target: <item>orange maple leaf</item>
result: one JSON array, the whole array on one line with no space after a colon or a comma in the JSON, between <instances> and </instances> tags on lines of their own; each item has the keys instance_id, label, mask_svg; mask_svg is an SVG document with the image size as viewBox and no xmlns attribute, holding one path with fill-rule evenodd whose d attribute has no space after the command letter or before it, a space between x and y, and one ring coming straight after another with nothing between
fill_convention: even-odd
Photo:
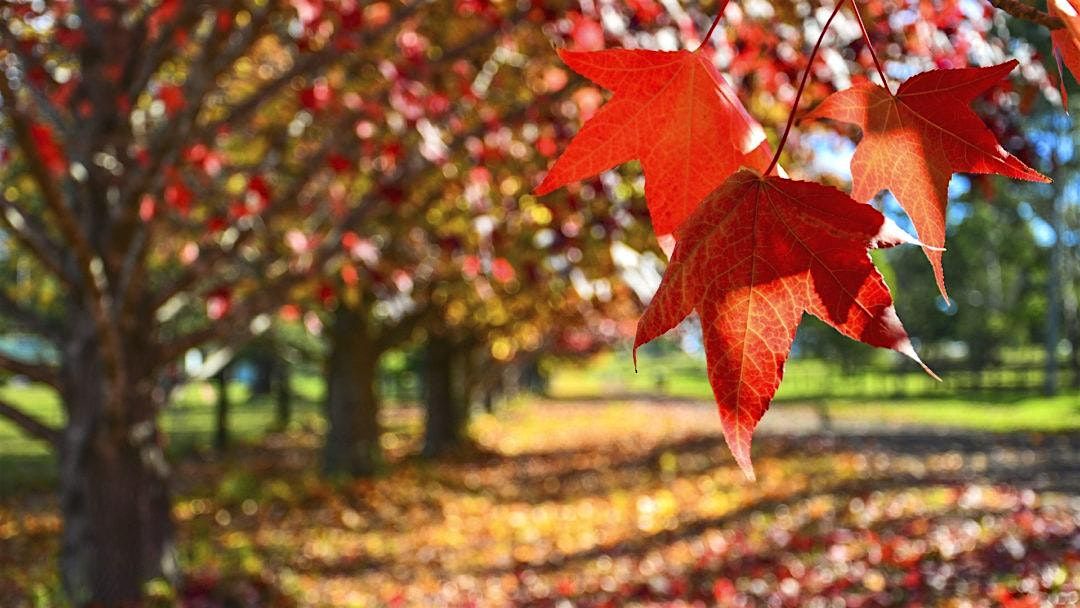
<instances>
[{"instance_id":1,"label":"orange maple leaf","mask_svg":"<svg viewBox=\"0 0 1080 608\"><path fill-rule=\"evenodd\" d=\"M945 223L949 181L954 172L993 173L1026 180L1046 182L1051 181L1007 152L969 106L970 102L1005 77L1018 63L1014 60L993 67L933 70L916 75L901 84L895 96L880 86L867 82L833 94L824 100L809 116L832 119L857 125L864 132L851 163L853 183L852 197L859 201L868 201L883 190L890 190L911 218L932 267L941 293L947 298L941 261L945 238Z\"/></svg>"},{"instance_id":2,"label":"orange maple leaf","mask_svg":"<svg viewBox=\"0 0 1080 608\"><path fill-rule=\"evenodd\" d=\"M1059 18L1064 24L1064 28L1051 30L1051 37L1054 48L1058 56L1072 74L1076 80L1080 81L1080 3L1075 0L1050 0L1047 4L1047 9L1050 16ZM1063 102L1065 102L1065 89L1063 81L1061 87ZM1059 70L1062 65L1058 63Z\"/></svg>"},{"instance_id":3,"label":"orange maple leaf","mask_svg":"<svg viewBox=\"0 0 1080 608\"><path fill-rule=\"evenodd\" d=\"M751 435L777 390L801 315L808 311L851 338L876 346L891 348L919 361L908 337L897 316L889 289L869 258L868 249L915 240L870 205L856 202L836 188L774 176L762 177L746 169L735 174L705 200L680 228L674 253L659 288L639 322L635 342L635 349L674 328L695 309L701 318L710 382L719 407L724 436L739 466L748 478L754 478L750 455Z\"/></svg>"},{"instance_id":4,"label":"orange maple leaf","mask_svg":"<svg viewBox=\"0 0 1080 608\"><path fill-rule=\"evenodd\" d=\"M558 51L561 58L574 70L615 93L612 99L587 121L535 190L541 195L633 159L640 160L646 177L646 198L656 235L662 236L673 232L709 193L742 166L763 170L771 156L762 131L702 52L672 52L615 49L593 52Z\"/></svg>"}]
</instances>

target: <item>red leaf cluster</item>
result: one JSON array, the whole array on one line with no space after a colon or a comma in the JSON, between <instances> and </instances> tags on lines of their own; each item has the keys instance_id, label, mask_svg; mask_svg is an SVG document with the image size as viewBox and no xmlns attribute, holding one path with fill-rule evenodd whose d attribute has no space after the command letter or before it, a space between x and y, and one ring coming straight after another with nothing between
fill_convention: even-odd
<instances>
[{"instance_id":1,"label":"red leaf cluster","mask_svg":"<svg viewBox=\"0 0 1080 608\"><path fill-rule=\"evenodd\" d=\"M704 54L698 51L665 52L617 49L593 52L559 51L568 66L615 94L587 120L536 190L540 195L634 159L640 161L646 180L645 194L656 235L674 234L678 242L660 287L638 324L635 348L671 330L694 311L701 317L710 379L718 404L725 437L743 472L751 479L750 437L776 391L802 314L812 313L847 336L875 346L889 348L919 360L895 312L891 294L867 253L869 249L906 242L923 244L943 296L946 292L941 266L949 179L954 172L992 173L1034 181L1049 181L1006 151L970 108L971 101L1008 76L1016 61L986 68L938 69L911 77L893 94L889 89L866 82L831 95L811 115L859 125L864 134L852 162L853 188L851 197L832 187L770 175L779 155L772 157L759 127ZM893 193L910 216L923 242L919 243L867 203L884 189Z\"/></svg>"}]
</instances>

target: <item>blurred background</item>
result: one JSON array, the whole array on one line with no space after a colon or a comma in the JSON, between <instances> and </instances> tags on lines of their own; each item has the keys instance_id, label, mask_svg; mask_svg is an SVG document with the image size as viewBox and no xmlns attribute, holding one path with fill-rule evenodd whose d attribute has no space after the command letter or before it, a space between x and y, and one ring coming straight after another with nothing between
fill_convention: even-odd
<instances>
[{"instance_id":1,"label":"blurred background","mask_svg":"<svg viewBox=\"0 0 1080 608\"><path fill-rule=\"evenodd\" d=\"M651 233L640 167L632 162L541 198L530 193L552 161L610 95L562 66L554 48L696 49L720 6L682 0L439 0L15 1L0 6L0 606L1061 606L1080 603L1080 187L1077 177L1076 81L1057 69L1047 30L973 0L876 0L859 4L888 75L899 82L920 70L1021 61L1011 79L973 104L1007 149L1056 181L1048 186L959 174L951 180L945 272L952 301L941 298L922 250L908 246L874 253L916 347L941 383L902 358L849 340L807 315L781 385L754 446L758 482L746 483L723 444L696 319L641 349L636 374L629 354L637 318L659 283L667 260ZM791 109L796 84L832 4L753 1L727 4L719 29L703 48L774 143ZM857 129L810 122L798 125L781 161L790 174L848 188ZM854 17L845 9L826 37L800 110L872 73L870 55ZM914 233L895 200L885 193L874 204Z\"/></svg>"}]
</instances>

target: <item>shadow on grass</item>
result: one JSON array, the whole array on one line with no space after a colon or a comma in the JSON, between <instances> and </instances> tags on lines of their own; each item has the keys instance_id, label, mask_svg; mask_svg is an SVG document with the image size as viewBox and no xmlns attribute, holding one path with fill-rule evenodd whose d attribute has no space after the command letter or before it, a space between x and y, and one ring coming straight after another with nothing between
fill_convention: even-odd
<instances>
[{"instance_id":1,"label":"shadow on grass","mask_svg":"<svg viewBox=\"0 0 1080 608\"><path fill-rule=\"evenodd\" d=\"M833 452L851 452L888 458L911 456L923 461L940 457L959 457L961 464L949 477L936 477L940 483L994 483L1046 491L1080 493L1080 432L1032 433L1003 433L917 429L905 432L784 435L766 435L754 439L754 459L814 457ZM659 443L645 452L629 452L614 448L568 449L508 456L478 452L473 459L462 461L463 471L475 473L486 469L509 468L513 475L487 484L465 481L466 475L437 474L438 483L454 491L500 497L496 502L524 502L536 504L557 500L569 500L665 483L662 460L676 462L679 476L700 474L719 467L733 464L723 439L716 434Z\"/></svg>"},{"instance_id":2,"label":"shadow on grass","mask_svg":"<svg viewBox=\"0 0 1080 608\"><path fill-rule=\"evenodd\" d=\"M50 490L53 486L58 474L57 461L54 455L45 453L29 455L19 454L5 454L0 457L0 498L6 497L25 492L37 492Z\"/></svg>"},{"instance_id":3,"label":"shadow on grass","mask_svg":"<svg viewBox=\"0 0 1080 608\"><path fill-rule=\"evenodd\" d=\"M944 554L933 550L902 560L872 558L857 553L845 562L856 571L863 568L880 582L868 576L837 576L830 580L805 579L817 597L861 598L865 606L940 605L952 598L991 597L1002 605L1017 605L1029 593L1011 589L1013 581L1060 566L1074 555L1072 534L1053 530L1050 534L1013 537L1013 544L994 538ZM805 598L785 598L775 578L786 576L794 582L800 575L800 565L828 553L834 542L844 538L857 539L869 547L922 539L926 532L915 532L933 520L938 530L948 527L948 520L977 521L1001 517L1001 513L984 509L967 509L962 515L945 513L935 517L915 517L883 520L871 525L846 528L835 520L813 519L783 537L795 540L747 553L717 553L698 560L692 567L668 575L676 584L657 584L657 578L642 580L613 592L592 589L567 597L576 606L606 606L631 600L641 602L678 600L708 604L733 600L736 581L746 581L752 578L773 583L762 587L771 600L767 605L800 605ZM676 530L614 547L609 551L585 552L568 556L555 570L582 568L587 562L604 557L626 556L643 564L657 547L697 537L710 530L745 522L759 512L773 509L781 505L760 503L730 516L683 526ZM544 599L518 602L519 607L548 605ZM866 493L833 492L843 498L858 498ZM534 572L547 570L543 565L522 568ZM791 497L787 504L814 497Z\"/></svg>"},{"instance_id":4,"label":"shadow on grass","mask_svg":"<svg viewBox=\"0 0 1080 608\"><path fill-rule=\"evenodd\" d=\"M193 407L186 404L172 405L160 421L166 428L166 452L171 463L193 458L221 457L213 452L215 410L210 406ZM33 453L9 452L0 444L0 498L27 492L42 492L54 489L58 478L58 463L55 453L39 451ZM250 449L261 441L270 432L278 430L274 428L273 405L268 397L260 397L251 402L236 404L232 411L238 423L232 426L232 453ZM305 428L304 418L321 411L321 403L295 397L293 404L294 417L290 428Z\"/></svg>"},{"instance_id":5,"label":"shadow on grass","mask_svg":"<svg viewBox=\"0 0 1080 608\"><path fill-rule=\"evenodd\" d=\"M876 394L856 395L806 394L789 396L781 394L773 399L773 405L797 405L821 402L833 404L854 404L887 401L901 403L905 402L933 400L948 403L969 403L974 402L991 406L1009 406L1033 398L1041 397L1041 393L1029 390L988 390L982 391L925 391L891 394L885 391ZM645 391L641 392L629 391L601 395L563 396L542 397L543 400L558 403L572 403L609 405L613 402L639 402L653 404L699 404L713 406L714 402L710 396L695 396L673 395Z\"/></svg>"}]
</instances>

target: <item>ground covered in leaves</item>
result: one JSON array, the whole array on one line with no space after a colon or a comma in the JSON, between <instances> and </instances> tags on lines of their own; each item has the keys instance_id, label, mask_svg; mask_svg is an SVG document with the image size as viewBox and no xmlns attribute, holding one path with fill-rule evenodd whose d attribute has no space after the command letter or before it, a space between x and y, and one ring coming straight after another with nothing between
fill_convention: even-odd
<instances>
[{"instance_id":1,"label":"ground covered in leaves","mask_svg":"<svg viewBox=\"0 0 1080 608\"><path fill-rule=\"evenodd\" d=\"M789 407L774 410L754 447L758 483L747 484L722 444L714 409L698 404L537 402L478 419L472 427L479 446L445 463L426 463L415 458L417 413L392 412L385 442L391 461L384 476L369 482L326 481L317 475L318 436L302 431L274 435L225 457L192 457L177 465L179 551L189 575L178 597L158 589L162 605L213 606L812 606L1064 606L1080 604L1080 434L999 434L924 429L837 427L823 432L811 412ZM58 594L54 571L59 527L55 500L46 495L22 495L0 501L0 597L4 606L54 605Z\"/></svg>"}]
</instances>

